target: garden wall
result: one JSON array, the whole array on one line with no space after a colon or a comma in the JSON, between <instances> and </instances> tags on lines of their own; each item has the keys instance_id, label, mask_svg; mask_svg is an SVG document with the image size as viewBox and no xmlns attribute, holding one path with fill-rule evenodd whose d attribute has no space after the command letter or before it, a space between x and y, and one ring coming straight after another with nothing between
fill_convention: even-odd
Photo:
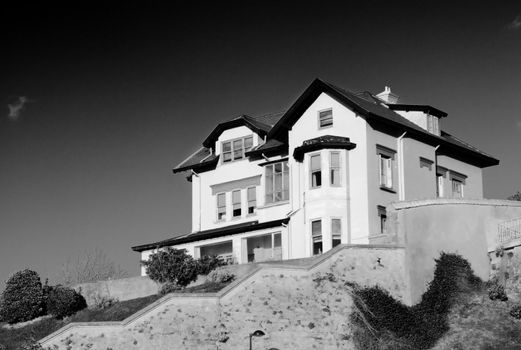
<instances>
[{"instance_id":1,"label":"garden wall","mask_svg":"<svg viewBox=\"0 0 521 350\"><path fill-rule=\"evenodd\" d=\"M265 332L266 336L253 339L255 349L275 348L282 349L353 349L348 319L352 306L350 288L346 285L347 281L368 285L378 284L390 291L393 296L403 300L407 298L407 280L405 276L405 253L402 247L367 246L363 247L340 245L317 259L310 259L311 265L305 266L286 263L261 265L256 270L218 293L204 295L170 294L137 314L122 322L82 324L71 325L42 340L42 345L57 349L173 349L244 349L248 347L249 333L259 329Z\"/></svg>"}]
</instances>

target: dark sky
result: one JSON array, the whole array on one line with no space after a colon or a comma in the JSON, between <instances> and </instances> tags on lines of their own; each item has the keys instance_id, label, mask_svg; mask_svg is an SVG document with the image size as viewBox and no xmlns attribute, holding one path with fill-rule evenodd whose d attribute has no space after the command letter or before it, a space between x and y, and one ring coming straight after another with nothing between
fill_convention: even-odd
<instances>
[{"instance_id":1,"label":"dark sky","mask_svg":"<svg viewBox=\"0 0 521 350\"><path fill-rule=\"evenodd\" d=\"M44 277L53 278L66 258L98 246L132 275L138 274L138 254L131 251L130 246L156 241L190 231L190 185L182 175L172 175L171 168L198 148L216 123L240 115L285 110L316 76L350 89L380 92L388 84L404 103L430 104L449 113L441 128L501 159L500 166L485 170L485 195L489 198L504 198L521 188L521 6L519 2L433 1L385 1L341 2L315 1L311 6L300 2L215 1L208 4L188 0L164 7L114 6L95 4L72 7L35 7L26 3L2 9L4 19L0 25L0 186L0 280L25 267L35 269Z\"/></svg>"}]
</instances>

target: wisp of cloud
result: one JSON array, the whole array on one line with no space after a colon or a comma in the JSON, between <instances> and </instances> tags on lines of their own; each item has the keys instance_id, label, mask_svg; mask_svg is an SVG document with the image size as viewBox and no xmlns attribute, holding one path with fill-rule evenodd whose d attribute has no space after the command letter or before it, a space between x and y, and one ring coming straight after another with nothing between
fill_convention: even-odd
<instances>
[{"instance_id":1,"label":"wisp of cloud","mask_svg":"<svg viewBox=\"0 0 521 350\"><path fill-rule=\"evenodd\" d=\"M22 111L24 108L26 103L30 102L28 98L25 96L19 96L15 102L11 104L8 104L9 113L8 114L8 118L13 121L15 121L19 119Z\"/></svg>"},{"instance_id":2,"label":"wisp of cloud","mask_svg":"<svg viewBox=\"0 0 521 350\"><path fill-rule=\"evenodd\" d=\"M514 20L507 25L507 28L511 30L517 30L521 28L521 15L517 15Z\"/></svg>"}]
</instances>

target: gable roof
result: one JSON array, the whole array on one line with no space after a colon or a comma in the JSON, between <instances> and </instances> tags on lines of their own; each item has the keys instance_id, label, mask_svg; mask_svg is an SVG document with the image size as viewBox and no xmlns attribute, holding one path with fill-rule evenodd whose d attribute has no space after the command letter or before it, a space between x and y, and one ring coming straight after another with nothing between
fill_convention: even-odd
<instances>
[{"instance_id":1,"label":"gable roof","mask_svg":"<svg viewBox=\"0 0 521 350\"><path fill-rule=\"evenodd\" d=\"M443 146L446 152L452 152L457 157L461 157L480 167L490 166L499 164L498 160L470 145L445 133L440 136L432 134L389 108L385 103L368 92L364 92L356 94L319 79L315 79L267 134L268 139L274 138L287 143L288 131L309 106L316 100L321 93L326 93L339 102L365 118L367 122L373 125L378 124L408 132L410 137L416 138L429 144Z\"/></svg>"}]
</instances>

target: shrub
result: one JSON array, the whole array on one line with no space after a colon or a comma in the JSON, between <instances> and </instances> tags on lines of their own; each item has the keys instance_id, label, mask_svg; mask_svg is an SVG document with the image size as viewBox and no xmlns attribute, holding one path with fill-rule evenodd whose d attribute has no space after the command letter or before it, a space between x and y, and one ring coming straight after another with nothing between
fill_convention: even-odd
<instances>
[{"instance_id":1,"label":"shrub","mask_svg":"<svg viewBox=\"0 0 521 350\"><path fill-rule=\"evenodd\" d=\"M3 304L0 313L3 320L11 324L14 323L27 321L36 318L45 314L45 301L41 281L37 272L26 269L18 272L11 276L6 283L6 287L2 294Z\"/></svg>"},{"instance_id":2,"label":"shrub","mask_svg":"<svg viewBox=\"0 0 521 350\"><path fill-rule=\"evenodd\" d=\"M198 274L205 275L207 275L212 271L221 266L226 265L226 263L221 260L215 255L211 256L207 256L205 255L198 260L196 261L198 265Z\"/></svg>"},{"instance_id":3,"label":"shrub","mask_svg":"<svg viewBox=\"0 0 521 350\"><path fill-rule=\"evenodd\" d=\"M52 315L59 319L69 316L87 307L86 302L82 295L71 288L60 286L51 287L46 298L47 313Z\"/></svg>"},{"instance_id":4,"label":"shrub","mask_svg":"<svg viewBox=\"0 0 521 350\"><path fill-rule=\"evenodd\" d=\"M161 288L159 292L160 295L164 295L175 292L181 289L182 289L182 287L174 283L165 283Z\"/></svg>"},{"instance_id":5,"label":"shrub","mask_svg":"<svg viewBox=\"0 0 521 350\"><path fill-rule=\"evenodd\" d=\"M489 287L488 292L489 298L492 300L508 301L508 297L506 294L504 287L496 282Z\"/></svg>"},{"instance_id":6,"label":"shrub","mask_svg":"<svg viewBox=\"0 0 521 350\"><path fill-rule=\"evenodd\" d=\"M194 280L196 280L199 270L198 264L191 256L186 253L186 250L180 250L172 248L167 248L151 255L148 260L141 262L145 265L147 275L153 280L162 283L170 282L178 285L184 287Z\"/></svg>"},{"instance_id":7,"label":"shrub","mask_svg":"<svg viewBox=\"0 0 521 350\"><path fill-rule=\"evenodd\" d=\"M214 270L210 272L207 276L206 280L209 282L220 283L228 283L232 282L235 278L236 277L234 274L227 270L223 269L217 269L219 270Z\"/></svg>"},{"instance_id":8,"label":"shrub","mask_svg":"<svg viewBox=\"0 0 521 350\"><path fill-rule=\"evenodd\" d=\"M521 305L515 305L510 311L510 315L515 318L517 319L521 319Z\"/></svg>"},{"instance_id":9,"label":"shrub","mask_svg":"<svg viewBox=\"0 0 521 350\"><path fill-rule=\"evenodd\" d=\"M116 298L96 293L92 298L93 303L92 304L93 308L104 310L114 305L120 301Z\"/></svg>"},{"instance_id":10,"label":"shrub","mask_svg":"<svg viewBox=\"0 0 521 350\"><path fill-rule=\"evenodd\" d=\"M403 349L407 348L422 349L430 348L449 328L447 317L450 308L460 293L475 290L481 287L481 280L475 276L468 262L459 255L442 253L439 259L435 259L436 265L434 277L419 303L413 307L409 307L396 300L386 291L378 287L364 288L353 286L355 310L351 315L351 319L354 326L353 339L357 347L361 349Z\"/></svg>"}]
</instances>

